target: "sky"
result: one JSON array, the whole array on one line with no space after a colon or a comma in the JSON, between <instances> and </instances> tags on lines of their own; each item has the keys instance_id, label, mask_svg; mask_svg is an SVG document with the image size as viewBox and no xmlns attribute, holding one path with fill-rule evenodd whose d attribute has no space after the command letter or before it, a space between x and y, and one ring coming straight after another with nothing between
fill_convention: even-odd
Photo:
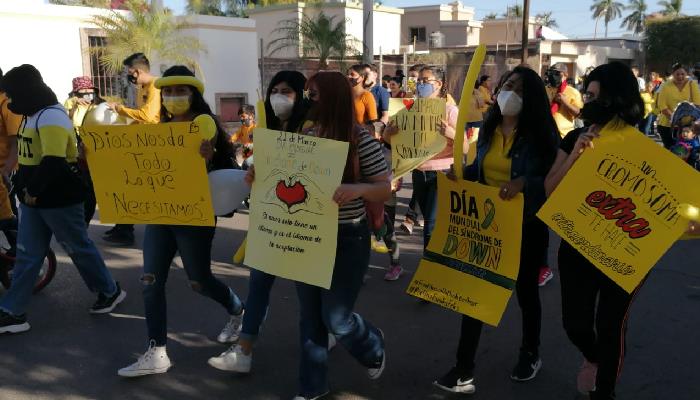
<instances>
[{"instance_id":1,"label":"sky","mask_svg":"<svg viewBox=\"0 0 700 400\"><path fill-rule=\"evenodd\" d=\"M595 22L591 16L590 5L593 0L531 0L531 16L539 13L553 11L553 17L559 25L558 31L571 38L592 37L595 27ZM504 13L508 5L515 5L516 0L462 0L463 5L476 8L477 19L481 19L489 13ZM454 0L383 0L384 5L396 7L442 4L447 4ZM620 27L622 18L609 22L609 37L619 37L629 32ZM689 15L700 15L700 1L686 0L684 5L683 12ZM183 11L187 0L164 0L164 4L179 13ZM647 1L649 5L649 12L654 12L660 9L655 0ZM599 26L599 37L603 35L604 28L602 21ZM625 4L626 0L617 0ZM627 13L623 10L623 18ZM522 4L522 0L518 2Z\"/></svg>"}]
</instances>

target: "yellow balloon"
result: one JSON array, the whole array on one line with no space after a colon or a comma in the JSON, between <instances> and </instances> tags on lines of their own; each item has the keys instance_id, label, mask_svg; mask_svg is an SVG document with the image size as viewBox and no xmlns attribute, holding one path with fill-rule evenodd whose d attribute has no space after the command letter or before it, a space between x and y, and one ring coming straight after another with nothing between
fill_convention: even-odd
<instances>
[{"instance_id":1,"label":"yellow balloon","mask_svg":"<svg viewBox=\"0 0 700 400\"><path fill-rule=\"evenodd\" d=\"M463 86L459 106L459 111L453 147L454 167L454 173L458 179L462 179L463 171L463 162L464 156L463 151L464 135L469 109L472 105L472 99L474 90L474 86L485 58L486 52L486 46L482 44L478 46L474 54L467 73Z\"/></svg>"},{"instance_id":2,"label":"yellow balloon","mask_svg":"<svg viewBox=\"0 0 700 400\"><path fill-rule=\"evenodd\" d=\"M194 119L193 122L195 124L199 127L199 131L203 139L210 140L214 138L217 132L217 127L215 122L213 118L209 115L205 114L201 114Z\"/></svg>"}]
</instances>

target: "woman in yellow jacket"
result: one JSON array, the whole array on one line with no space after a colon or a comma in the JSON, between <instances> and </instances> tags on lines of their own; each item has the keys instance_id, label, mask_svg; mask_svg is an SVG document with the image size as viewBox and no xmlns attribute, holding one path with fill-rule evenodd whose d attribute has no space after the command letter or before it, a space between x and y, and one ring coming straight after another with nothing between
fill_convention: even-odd
<instances>
[{"instance_id":1,"label":"woman in yellow jacket","mask_svg":"<svg viewBox=\"0 0 700 400\"><path fill-rule=\"evenodd\" d=\"M654 112L654 108L656 101L656 97L653 93L654 85L652 81L646 82L645 90L640 93L640 95L644 104L644 116L638 125L638 129L647 136L653 136L653 131L654 121L656 120L656 116Z\"/></svg>"},{"instance_id":2,"label":"woman in yellow jacket","mask_svg":"<svg viewBox=\"0 0 700 400\"><path fill-rule=\"evenodd\" d=\"M658 122L658 131L662 139L664 145L668 150L674 143L670 119L675 109L679 103L686 101L694 104L700 106L700 90L697 82L689 80L686 68L680 64L675 64L672 68L672 79L664 83L659 92L657 104L660 112Z\"/></svg>"}]
</instances>

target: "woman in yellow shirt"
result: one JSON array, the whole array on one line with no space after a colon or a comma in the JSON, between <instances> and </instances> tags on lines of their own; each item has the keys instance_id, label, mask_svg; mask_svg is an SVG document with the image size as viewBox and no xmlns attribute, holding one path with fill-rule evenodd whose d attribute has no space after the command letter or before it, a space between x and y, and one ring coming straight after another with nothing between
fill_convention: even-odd
<instances>
[{"instance_id":1,"label":"woman in yellow shirt","mask_svg":"<svg viewBox=\"0 0 700 400\"><path fill-rule=\"evenodd\" d=\"M655 100L655 97L653 93L654 86L654 82L650 81L645 84L645 90L640 93L644 104L644 116L638 125L638 129L642 132L647 136L653 136L653 127L656 116L653 112Z\"/></svg>"},{"instance_id":2,"label":"woman in yellow shirt","mask_svg":"<svg viewBox=\"0 0 700 400\"><path fill-rule=\"evenodd\" d=\"M675 64L672 68L672 79L663 84L659 92L658 99L658 108L660 112L658 122L658 131L666 148L670 148L674 143L670 119L675 109L679 103L686 101L694 104L700 106L700 90L697 83L688 79L687 71L683 65L679 64Z\"/></svg>"},{"instance_id":3,"label":"woman in yellow shirt","mask_svg":"<svg viewBox=\"0 0 700 400\"><path fill-rule=\"evenodd\" d=\"M519 382L534 379L541 366L539 353L541 322L541 307L538 284L539 272L542 260L546 254L548 242L548 227L536 217L536 213L545 201L544 180L555 159L559 144L559 133L549 107L548 97L543 82L534 70L520 66L507 74L504 84L498 93L497 102L487 115L477 143L477 157L475 162L464 170L464 178L500 188L500 198L510 200L520 193L524 194L524 210L522 224L515 224L509 229L518 229L522 226L522 241L519 274L514 284L522 315L522 329L523 335L518 360L511 374L511 379ZM483 323L469 316L463 316L456 365L445 375L433 383L438 387L452 393L472 393L476 390L474 378L475 360Z\"/></svg>"},{"instance_id":4,"label":"woman in yellow shirt","mask_svg":"<svg viewBox=\"0 0 700 400\"><path fill-rule=\"evenodd\" d=\"M483 104L480 110L482 114L486 113L490 106L494 104L493 97L491 90L491 77L488 75L482 75L478 81L478 88Z\"/></svg>"}]
</instances>

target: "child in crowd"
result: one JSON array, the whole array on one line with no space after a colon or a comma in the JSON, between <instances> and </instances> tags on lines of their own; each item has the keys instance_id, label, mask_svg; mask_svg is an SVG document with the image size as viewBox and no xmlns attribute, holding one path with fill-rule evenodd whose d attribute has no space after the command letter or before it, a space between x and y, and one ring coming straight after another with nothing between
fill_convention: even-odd
<instances>
[{"instance_id":1,"label":"child in crowd","mask_svg":"<svg viewBox=\"0 0 700 400\"><path fill-rule=\"evenodd\" d=\"M251 105L245 104L239 109L238 114L241 124L238 130L231 136L230 140L233 146L234 152L234 166L236 166L240 169L247 169L248 166L247 159L253 155L253 131L256 127L255 122L255 108Z\"/></svg>"}]
</instances>

